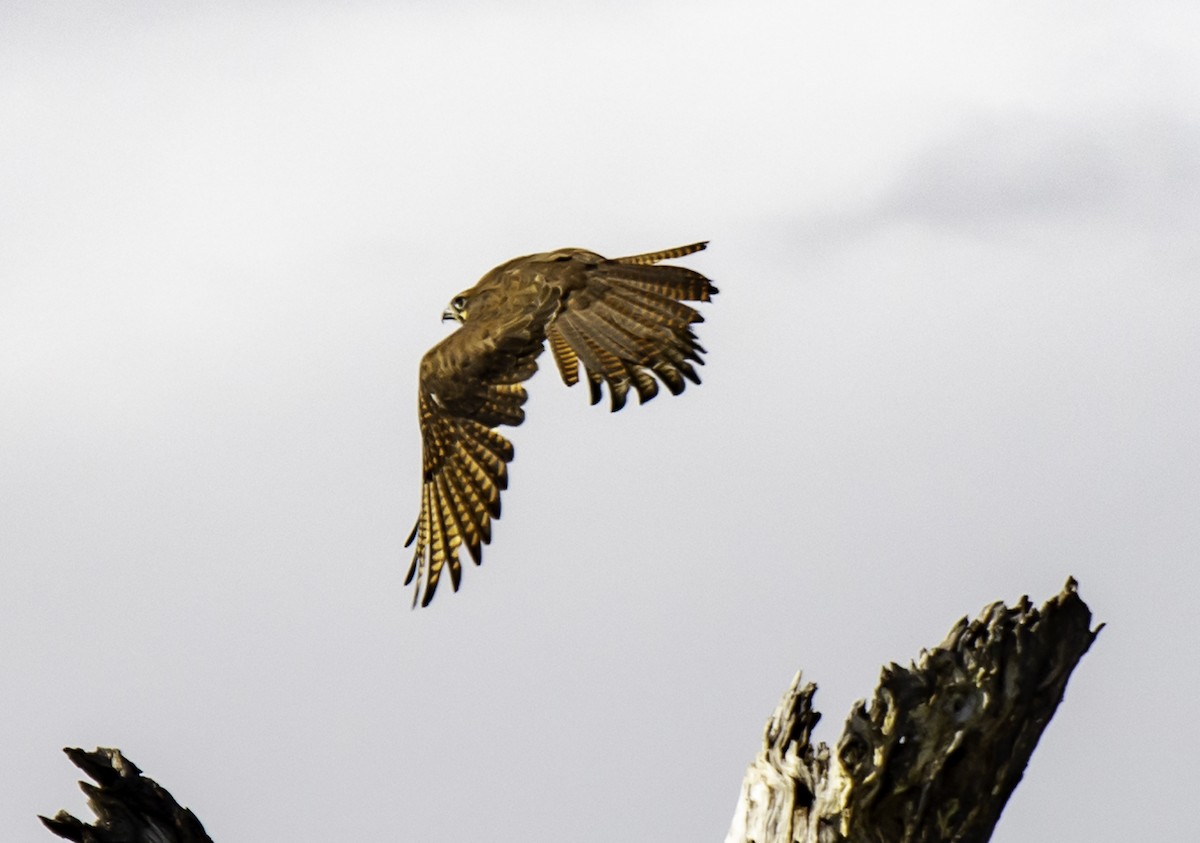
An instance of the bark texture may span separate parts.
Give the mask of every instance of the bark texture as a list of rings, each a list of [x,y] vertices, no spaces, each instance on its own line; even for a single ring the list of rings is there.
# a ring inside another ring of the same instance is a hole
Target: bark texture
[[[79,843],[213,843],[200,822],[190,810],[179,805],[168,792],[151,779],[141,775],[141,770],[116,749],[102,748],[89,752],[76,748],[65,748],[65,752],[75,764],[97,783],[79,782],[97,819],[91,826],[61,810],[54,818],[39,817],[46,827],[60,837]]]
[[[885,667],[870,706],[860,701],[851,713],[834,752],[826,745],[811,746],[811,732],[821,716],[811,706],[816,687],[796,676],[765,728],[762,750],[748,770],[726,843],[942,843],[977,843],[988,840],[1041,735],[1063,697],[1070,674],[1101,628],[1091,629],[1091,614],[1070,578],[1061,593],[1038,610],[1024,596],[1014,607],[993,603],[975,621],[959,620],[943,643],[906,668],[895,664]]]

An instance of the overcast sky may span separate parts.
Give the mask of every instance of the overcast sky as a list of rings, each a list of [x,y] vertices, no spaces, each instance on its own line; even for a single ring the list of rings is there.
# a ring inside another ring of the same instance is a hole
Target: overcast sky
[[[1106,629],[1080,666],[997,830],[996,841],[1186,840],[1194,835],[1200,514],[1200,202],[1200,8],[1193,2],[473,3],[212,4],[6,2],[0,10],[0,446],[0,839],[47,841],[34,813],[86,812],[61,746],[117,746],[197,813],[215,840],[722,840],[765,721],[797,668],[819,684],[820,737],[831,741],[884,662],[908,660],[993,599],[1050,598],[1071,574]],[[612,415],[561,384],[551,365],[533,379],[504,509],[485,563],[417,612],[402,584],[421,478],[415,400],[418,357],[450,329],[438,319],[450,297],[511,256],[573,244],[616,256],[703,240],[711,247],[685,260],[722,288],[698,334],[709,352],[703,385]]]

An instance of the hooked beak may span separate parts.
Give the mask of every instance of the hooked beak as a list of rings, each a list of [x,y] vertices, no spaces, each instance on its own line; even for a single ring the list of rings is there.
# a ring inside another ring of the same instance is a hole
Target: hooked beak
[[[448,309],[443,312],[441,319],[442,322],[449,321],[457,321],[457,315],[453,310]]]

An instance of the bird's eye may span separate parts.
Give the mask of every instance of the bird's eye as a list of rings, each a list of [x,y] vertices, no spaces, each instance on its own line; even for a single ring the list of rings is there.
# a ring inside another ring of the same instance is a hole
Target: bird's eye
[[[465,308],[466,300],[464,296],[457,296],[452,300],[451,305],[454,310],[461,312]]]

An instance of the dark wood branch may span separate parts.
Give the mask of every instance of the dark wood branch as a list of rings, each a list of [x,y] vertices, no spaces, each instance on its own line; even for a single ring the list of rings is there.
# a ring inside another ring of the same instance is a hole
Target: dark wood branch
[[[975,621],[959,620],[944,642],[907,668],[894,664],[884,668],[870,707],[861,701],[853,708],[834,753],[824,744],[812,747],[811,733],[820,716],[811,706],[816,687],[797,676],[765,728],[762,752],[748,770],[726,843],[875,843],[974,843],[988,840],[1006,802],[1020,780],[1041,735],[1061,701],[1072,670],[1103,627],[1090,629],[1091,615],[1070,578],[1061,593],[1038,610],[1024,597],[1013,607],[993,603]]]
[[[90,753],[77,748],[65,748],[65,752],[75,764],[97,783],[78,782],[97,818],[95,824],[89,825],[62,810],[53,818],[39,817],[46,827],[60,837],[79,843],[213,843],[200,822],[190,810],[180,806],[170,794],[151,779],[142,776],[141,770],[116,749],[100,748]]]

